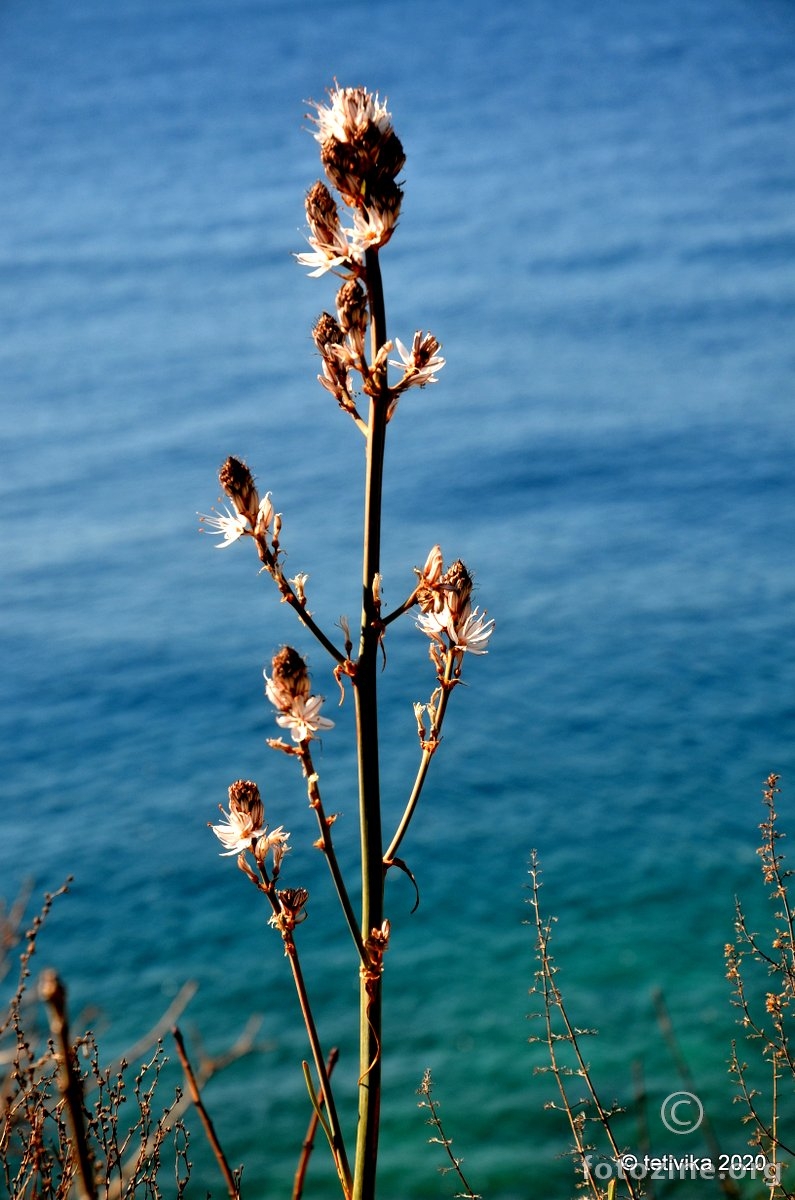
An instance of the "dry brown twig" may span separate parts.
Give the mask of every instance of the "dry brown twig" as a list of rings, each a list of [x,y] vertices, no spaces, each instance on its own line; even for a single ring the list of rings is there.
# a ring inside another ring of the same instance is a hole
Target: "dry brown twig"
[[[116,1065],[101,1069],[96,1043],[91,1033],[75,1038],[70,1034],[65,990],[55,971],[43,971],[39,990],[50,1014],[50,1043],[33,1022],[34,1006],[28,1002],[32,963],[38,936],[56,898],[68,890],[68,883],[46,899],[27,931],[20,959],[19,980],[0,1028],[4,1059],[8,1068],[0,1097],[0,1190],[17,1200],[64,1200],[74,1189],[83,1200],[124,1200],[143,1193],[154,1200],[162,1194],[158,1183],[163,1145],[169,1137],[175,1138],[174,1163],[178,1197],[183,1195],[191,1169],[187,1156],[188,1135],[183,1119],[192,1097],[178,1091],[156,1116],[153,1101],[165,1060],[161,1035],[196,991],[195,984],[186,983],[153,1028]],[[259,1018],[251,1020],[233,1045],[216,1057],[202,1055],[194,1077],[200,1087],[216,1073],[254,1048]],[[141,1065],[132,1086],[136,1102],[131,1124],[121,1122],[121,1108],[127,1099],[127,1067],[130,1059],[140,1062],[146,1050],[156,1044],[154,1051]],[[25,914],[16,912],[14,927],[21,930]]]
[[[221,1171],[231,1200],[239,1200],[239,1173],[235,1174],[231,1169],[219,1141],[214,1125],[202,1099],[199,1082],[189,1059],[181,1031],[175,1026],[171,1031],[185,1076],[191,1101],[199,1116],[207,1139]]]

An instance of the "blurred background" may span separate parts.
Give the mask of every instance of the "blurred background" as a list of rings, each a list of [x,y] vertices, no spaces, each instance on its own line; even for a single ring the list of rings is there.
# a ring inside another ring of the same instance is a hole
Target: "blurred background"
[[[420,885],[420,909],[405,878],[389,879],[382,1196],[402,1200],[453,1195],[414,1095],[426,1066],[471,1184],[493,1200],[574,1192],[564,1118],[543,1108],[553,1094],[541,1048],[528,1045],[535,959],[526,867],[538,849],[562,986],[574,1023],[600,1029],[586,1050],[604,1099],[632,1106],[642,1076],[652,1151],[705,1153],[700,1136],[673,1138],[660,1122],[660,1102],[683,1083],[655,1016],[654,989],[661,989],[699,1094],[727,1153],[747,1148],[725,1063],[738,1030],[722,963],[739,893],[759,927],[766,909],[756,854],[763,778],[780,771],[782,828],[795,829],[793,750],[795,167],[795,12],[789,0],[472,3],[277,3],[271,0],[6,1],[0,9],[0,336],[2,617],[0,891],[10,900],[28,878],[39,894],[75,876],[43,934],[38,962],[63,972],[75,1015],[86,1010],[109,1057],[147,1030],[187,978],[200,984],[182,1026],[213,1053],[230,1044],[253,1010],[262,1014],[264,1051],[214,1078],[205,1095],[231,1162],[244,1162],[246,1196],[286,1196],[309,1114],[299,1063],[307,1050],[280,945],[258,896],[207,831],[234,778],[258,780],[270,819],[294,834],[283,882],[312,893],[300,943],[324,1043],[340,1045],[339,1088],[356,1091],[356,973],[295,766],[264,745],[276,732],[261,672],[286,639],[305,653],[336,724],[317,761],[342,860],[352,868],[358,845],[350,702],[338,710],[328,662],[284,609],[247,543],[219,553],[196,522],[218,500],[217,468],[229,453],[244,457],[282,515],[288,573],[309,572],[309,605],[324,628],[357,611],[363,458],[360,435],[319,385],[310,326],[336,293],[332,279],[310,280],[290,257],[305,248],[303,199],[320,166],[305,114],[336,80],[385,94],[406,151],[404,215],[382,259],[391,337],[432,329],[448,362],[438,385],[405,395],[389,431],[383,572],[387,606],[401,602],[434,541],[474,571],[478,601],[498,623],[489,656],[468,663],[404,854]],[[426,641],[409,618],[390,630],[382,715],[386,826],[398,821],[418,761],[412,704],[433,688]],[[324,1148],[317,1148],[306,1197],[334,1194]],[[223,1189],[195,1136],[197,1194]],[[638,1127],[630,1114],[620,1136],[636,1149]]]

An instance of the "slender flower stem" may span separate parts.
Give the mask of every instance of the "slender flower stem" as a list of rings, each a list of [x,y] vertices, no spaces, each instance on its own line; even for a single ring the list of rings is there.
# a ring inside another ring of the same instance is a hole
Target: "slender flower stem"
[[[278,564],[271,572],[282,597],[282,602],[290,605],[296,613],[299,619],[334,659],[338,663],[345,662],[345,657],[334,645],[324,632],[319,627],[298,598]]]
[[[259,867],[261,881],[257,885],[265,894],[276,918],[276,925],[280,930],[286,953],[290,965],[302,1014],[304,1021],[320,1086],[320,1092],[324,1098],[327,1111],[332,1152],[345,1199],[350,1200],[352,1183],[350,1170],[327,1068],[304,980],[292,927],[284,923],[284,911],[276,888],[275,879],[270,877],[261,861]],[[250,868],[242,867],[256,883],[257,877]]]
[[[457,656],[455,651],[447,650],[444,675],[440,681],[441,692],[434,716],[429,739],[424,748],[411,794],[394,836],[384,856],[384,866],[388,868],[393,862],[415,812],[431,761],[439,743],[439,735],[444,718],[449,697],[454,685],[452,679]]]
[[[309,740],[305,740],[300,743],[298,753],[306,778],[310,806],[315,812],[320,833],[320,846],[326,858],[329,868],[347,923],[363,965],[367,965],[367,957],[358,923],[346,888],[333,845],[330,820],[326,816],[311,755]]]
[[[380,569],[381,507],[388,394],[385,364],[372,376],[375,385],[371,394],[367,443],[362,586],[363,590],[359,655],[354,682],[357,735],[362,884],[361,936],[364,943],[383,922],[383,879],[377,699],[377,652],[381,630],[374,589]],[[354,1200],[370,1200],[374,1197],[379,1127],[381,1076],[380,1046],[381,1030],[381,981],[369,983],[363,970],[360,985],[360,1043],[359,1118],[354,1174]],[[387,339],[383,290],[377,251],[367,249],[365,261],[371,324],[371,351],[373,363]]]
[[[325,1100],[331,1134],[332,1149],[345,1200],[351,1197],[351,1175],[327,1068],[307,994],[296,946],[292,933],[286,931],[283,936],[287,958],[290,963],[302,1013],[308,1034],[314,1062],[320,1085],[320,1091]]]

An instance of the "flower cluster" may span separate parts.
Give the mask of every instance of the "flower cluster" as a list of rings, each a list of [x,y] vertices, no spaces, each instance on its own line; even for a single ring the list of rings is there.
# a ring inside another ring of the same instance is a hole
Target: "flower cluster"
[[[223,505],[223,512],[212,510],[214,515],[200,515],[204,530],[214,536],[220,535],[222,539],[216,548],[224,548],[234,543],[242,536],[253,536],[264,551],[267,546],[267,535],[273,523],[274,529],[274,538],[278,538],[279,514],[275,514],[269,492],[261,501],[250,469],[239,459],[229,456],[219,471],[219,481],[232,506],[232,510]]]
[[[318,379],[322,386],[333,395],[343,410],[358,418],[351,372],[355,370],[367,378],[368,371],[364,356],[364,335],[367,325],[367,306],[365,294],[358,281],[349,281],[340,288],[337,299],[337,319],[326,311],[320,315],[313,329],[313,339],[321,357],[323,370]]]
[[[333,728],[334,722],[320,715],[320,709],[324,701],[322,697],[311,695],[311,686],[305,661],[295,649],[286,645],[273,657],[270,678],[265,671],[266,696],[279,711],[276,721],[281,728],[289,729],[293,740],[299,743],[311,740],[320,730]]]
[[[494,626],[494,620],[486,620],[486,613],[471,605],[472,579],[461,559],[457,561],[445,572],[441,549],[437,544],[431,551],[422,570],[418,572],[417,601],[421,610],[416,624],[431,640],[431,654],[436,662],[435,647],[462,653],[485,654]]]
[[[343,228],[337,206],[327,186],[318,180],[308,192],[305,204],[311,251],[298,256],[299,263],[311,268],[310,275],[317,276],[331,270],[350,277],[361,273],[366,249],[379,249],[388,242],[397,223],[403,191],[395,181],[405,162],[403,148],[392,126],[390,114],[378,97],[360,88],[334,88],[329,94],[330,105],[315,104],[316,138],[321,148],[321,160],[327,177],[352,212],[352,228]]]
[[[354,419],[364,433],[368,430],[356,408],[352,372],[361,374],[363,392],[373,397],[383,393],[390,342],[379,345],[369,366],[365,358],[365,335],[369,320],[368,295],[362,283],[368,283],[367,251],[378,251],[392,236],[400,212],[402,189],[395,181],[405,162],[404,150],[393,128],[390,114],[378,95],[361,88],[333,88],[329,93],[329,105],[315,104],[315,136],[321,147],[321,160],[328,180],[351,213],[352,226],[343,227],[334,197],[326,184],[319,180],[310,188],[305,201],[310,250],[296,256],[314,278],[331,271],[344,279],[336,298],[336,317],[325,311],[314,324],[313,337],[323,363],[319,382]],[[418,330],[409,349],[396,338],[395,344],[399,358],[388,363],[402,372],[398,383],[386,389],[386,416],[391,419],[401,394],[410,387],[437,382],[437,373],[445,364],[437,338]]]
[[[225,821],[210,827],[223,846],[222,856],[230,856],[251,851],[260,863],[264,861],[269,851],[273,853],[274,875],[278,874],[279,865],[288,848],[287,843],[289,835],[281,826],[269,833],[264,822],[264,807],[258,787],[253,781],[238,780],[229,787],[229,813],[219,806]]]

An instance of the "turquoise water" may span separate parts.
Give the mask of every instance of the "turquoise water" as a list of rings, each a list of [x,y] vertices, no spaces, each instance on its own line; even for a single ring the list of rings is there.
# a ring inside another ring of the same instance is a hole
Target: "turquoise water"
[[[652,990],[662,988],[698,1087],[727,1151],[746,1147],[724,1068],[735,1027],[721,964],[738,891],[762,920],[756,848],[761,782],[772,769],[783,774],[782,819],[793,830],[793,315],[795,311],[795,19],[790,3],[548,4],[395,6],[246,3],[12,3],[0,11],[4,140],[0,146],[3,650],[0,877],[7,896],[31,875],[42,890],[76,876],[49,927],[41,953],[67,976],[74,1010],[95,1005],[109,1054],[145,1030],[187,977],[201,985],[185,1023],[217,1050],[260,1010],[264,1053],[212,1081],[206,1096],[232,1161],[246,1161],[247,1196],[285,1195],[305,1126],[304,1042],[281,952],[250,887],[218,852],[206,828],[235,777],[260,781],[271,818],[294,832],[289,882],[311,888],[311,916],[300,931],[324,1040],[342,1045],[341,1082],[355,1083],[354,977],[295,772],[263,746],[274,731],[260,672],[284,639],[309,652],[318,685],[333,704],[335,684],[240,546],[219,555],[196,531],[195,514],[216,502],[216,468],[228,453],[244,454],[282,512],[289,569],[309,571],[311,605],[325,626],[356,610],[362,462],[357,437],[319,387],[310,324],[333,299],[332,285],[307,279],[289,256],[303,248],[303,196],[319,169],[302,114],[335,78],[385,92],[408,156],[401,228],[383,257],[390,331],[407,342],[416,327],[435,331],[449,360],[437,387],[405,397],[390,430],[386,484],[385,597],[397,604],[434,540],[469,564],[497,630],[489,656],[470,664],[405,853],[421,887],[418,913],[407,881],[390,882],[382,1196],[398,1200],[451,1195],[413,1095],[427,1065],[472,1184],[499,1200],[573,1192],[564,1130],[528,1039],[534,964],[526,886],[530,850],[539,849],[565,993],[576,1023],[601,1029],[588,1051],[606,1098],[632,1104],[635,1063],[644,1065],[653,1147],[670,1152],[658,1105],[681,1081],[655,1022]],[[431,687],[423,638],[409,623],[392,631],[383,691],[386,822],[397,820],[416,760],[411,704]],[[320,768],[342,858],[352,863],[357,845],[349,708],[324,741]],[[334,1194],[321,1150],[307,1196]],[[222,1191],[197,1148],[198,1194]]]

